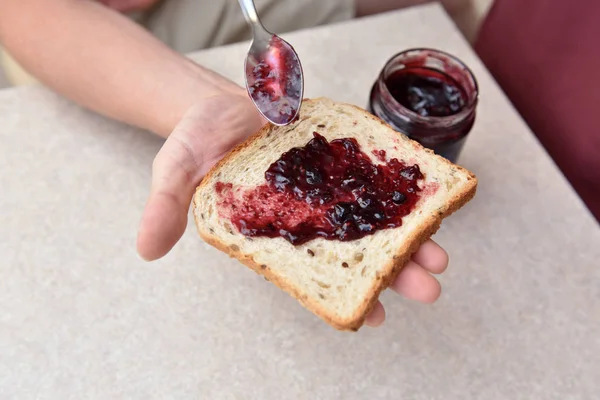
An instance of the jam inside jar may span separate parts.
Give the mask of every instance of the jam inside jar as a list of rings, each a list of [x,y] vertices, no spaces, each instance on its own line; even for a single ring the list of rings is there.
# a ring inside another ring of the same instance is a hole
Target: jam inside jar
[[[465,64],[452,55],[434,49],[411,49],[393,56],[385,65],[371,90],[368,110],[389,124],[398,131],[453,162],[457,161],[467,136],[474,124],[478,97],[478,86],[475,77]]]

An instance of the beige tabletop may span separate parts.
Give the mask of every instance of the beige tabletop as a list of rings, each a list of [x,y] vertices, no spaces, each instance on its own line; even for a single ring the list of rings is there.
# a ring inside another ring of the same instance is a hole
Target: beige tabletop
[[[478,175],[481,187],[474,201],[444,223],[436,238],[451,254],[451,267],[441,278],[445,292],[433,306],[420,305],[388,293],[382,296],[388,312],[388,324],[377,330],[366,328],[354,334],[335,331],[259,276],[201,242],[191,224],[183,239],[165,259],[150,265],[137,259],[134,248],[136,229],[150,181],[150,165],[162,141],[151,135],[99,117],[40,87],[0,91],[0,399],[488,399],[597,399],[600,392],[600,229],[440,7],[433,5],[284,36],[295,45],[304,63],[307,96],[326,96],[364,106],[373,80],[387,58],[401,49],[426,45],[455,53],[473,68],[482,89],[479,116],[460,162]],[[246,43],[195,54],[193,58],[240,82]]]

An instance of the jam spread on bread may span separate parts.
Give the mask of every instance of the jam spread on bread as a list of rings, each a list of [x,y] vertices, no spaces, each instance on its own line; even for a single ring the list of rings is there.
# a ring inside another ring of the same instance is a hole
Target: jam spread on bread
[[[369,156],[362,152],[356,140],[351,138],[337,139],[329,142],[315,131],[314,136],[304,147],[294,148],[285,153],[269,167],[265,174],[266,184],[250,189],[234,188],[231,184],[217,183],[216,187],[222,216],[227,216],[241,233],[248,237],[283,237],[296,246],[318,237],[334,240],[347,241],[358,239],[382,229],[398,227],[402,224],[402,218],[411,212],[421,196],[421,189],[418,184],[424,177],[417,165],[407,165],[394,158],[375,165]],[[384,160],[385,152],[377,151],[378,158]]]
[[[386,84],[392,96],[403,106],[424,117],[443,117],[457,114],[465,107],[467,95],[455,79],[445,73],[424,67],[415,67],[397,70],[386,79]]]

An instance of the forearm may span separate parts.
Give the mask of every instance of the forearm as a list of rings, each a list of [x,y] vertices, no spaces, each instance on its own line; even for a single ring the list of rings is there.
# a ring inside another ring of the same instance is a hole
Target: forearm
[[[189,107],[200,98],[216,95],[223,92],[240,90],[237,86],[214,73],[202,68],[168,48],[143,29],[124,17],[94,2],[82,0],[0,0],[0,41],[19,63],[34,76],[63,95],[95,111],[118,120],[153,131],[166,137]]]

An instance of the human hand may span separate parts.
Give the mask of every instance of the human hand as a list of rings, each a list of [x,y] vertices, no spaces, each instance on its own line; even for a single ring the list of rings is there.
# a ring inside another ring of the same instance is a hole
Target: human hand
[[[152,168],[152,181],[150,193],[142,218],[138,234],[137,247],[139,255],[146,260],[155,260],[169,252],[183,234],[187,224],[190,202],[196,188],[202,178],[217,161],[231,148],[259,129],[265,122],[253,105],[244,91],[240,88],[239,92],[228,91],[209,97],[198,102],[190,108],[169,136],[156,156]]]
[[[152,182],[150,194],[139,229],[137,246],[139,254],[146,260],[155,260],[165,255],[181,237],[187,225],[190,202],[195,190],[201,179],[216,162],[232,147],[260,128],[265,122],[253,105],[244,91],[240,89],[239,92],[231,91],[205,99],[193,106],[186,114],[168,138],[154,160]],[[441,289],[440,284],[431,274],[438,274],[444,271],[448,263],[448,257],[445,251],[432,241],[427,241],[417,252],[389,288],[405,297],[426,303],[432,303],[439,297]],[[366,320],[367,325],[377,326],[384,322],[385,312],[380,302],[375,307]]]
[[[403,268],[394,282],[390,285],[390,289],[406,298],[429,304],[435,302],[439,297],[441,293],[441,286],[438,280],[431,274],[442,274],[448,266],[449,258],[445,250],[432,240],[428,240],[419,249],[412,257],[412,258]],[[375,327],[381,325],[385,319],[385,311],[381,303],[378,302],[365,321],[367,325]]]

